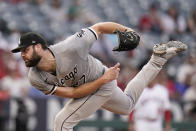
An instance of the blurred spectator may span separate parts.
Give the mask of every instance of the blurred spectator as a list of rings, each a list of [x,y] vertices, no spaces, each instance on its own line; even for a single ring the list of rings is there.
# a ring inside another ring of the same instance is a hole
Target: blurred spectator
[[[10,96],[14,98],[19,98],[24,97],[28,95],[28,88],[30,85],[27,79],[27,78],[22,76],[20,71],[19,68],[18,62],[13,58],[11,54],[9,55],[8,55],[3,59],[6,59],[6,64],[8,68],[8,70],[7,74],[1,81],[2,88],[5,92],[6,90]]]
[[[159,7],[158,3],[152,3],[146,15],[145,15],[140,18],[139,25],[139,29],[142,31],[152,31],[157,33],[161,33],[162,31],[162,25],[159,12]]]
[[[189,87],[186,91],[183,96],[183,102],[185,102],[184,106],[185,114],[185,119],[189,119],[187,118],[190,117],[190,112],[193,107],[194,109],[194,107],[196,103],[196,73],[194,73],[193,75],[192,73],[191,80],[191,87]]]
[[[177,70],[178,73],[177,74],[176,79],[177,77],[177,82],[175,86],[176,90],[177,93],[181,96],[183,95],[186,90],[190,85],[191,76],[195,71],[196,73],[196,55],[195,51],[190,51],[188,57],[187,56],[187,61],[181,65],[179,67]]]
[[[178,34],[185,32],[187,25],[186,21],[184,17],[184,16],[181,15],[177,7],[175,6],[177,5],[172,4],[167,11],[167,13],[162,16],[162,20],[161,20],[163,24],[163,28],[165,33],[170,35],[171,38],[169,39],[175,39],[176,36],[172,36]]]
[[[6,76],[8,72],[7,64],[5,60],[6,57],[8,53],[7,52],[7,51],[0,49],[0,80]]]
[[[186,75],[189,74],[190,74],[196,71],[196,52],[194,51],[190,51],[186,60],[178,69],[177,80],[179,83],[185,83],[186,81]]]
[[[5,76],[0,80],[0,100],[2,100],[6,98],[14,98],[11,100],[15,100],[19,102],[17,107],[18,107],[18,110],[16,118],[14,117],[16,126],[16,131],[27,131],[27,113],[23,103],[22,103],[18,101],[20,97],[21,99],[28,97],[28,92],[30,85],[26,77],[22,74],[20,69],[21,67],[20,63],[17,62],[20,62],[16,60],[11,53],[11,52],[4,51],[2,54],[3,54],[1,58],[5,67],[5,68],[2,70],[6,72]],[[7,122],[13,118],[9,117],[8,118],[8,114],[3,115],[2,111],[1,113],[0,111],[0,117],[2,117],[2,119],[0,119],[3,124],[6,125]],[[2,109],[4,110],[8,108],[3,107]],[[5,129],[6,131],[5,127],[1,127],[4,128],[2,131]],[[1,107],[1,102],[0,105]]]
[[[73,2],[69,7],[67,15],[67,20],[70,22],[79,21],[84,24],[88,24],[91,25],[97,22],[98,20],[99,22],[99,20],[98,16],[97,16],[90,11],[84,9],[81,4],[81,0],[73,0]]]
[[[190,18],[188,20],[188,31],[189,31],[194,34],[195,37],[196,35],[196,9],[195,9],[192,14]]]
[[[46,3],[43,3],[47,1],[42,2],[44,1],[38,2],[39,5],[40,3],[41,9],[46,16],[48,17],[51,22],[55,22],[62,23],[65,21],[65,14],[66,16],[65,8],[63,8],[61,0],[52,0],[50,5],[44,4]]]
[[[146,88],[145,89],[139,99],[135,107],[133,112],[130,115],[130,121],[129,131],[155,131],[153,130],[159,131],[163,131],[163,123],[165,117],[165,127],[164,131],[170,131],[170,122],[171,118],[170,111],[170,107],[169,94],[166,87],[165,86],[165,81],[162,80],[162,75],[166,74],[162,70],[159,75],[155,78],[150,85]]]
[[[68,14],[66,15],[68,15],[68,19],[69,21],[73,21],[78,18],[81,14],[82,8],[80,2],[80,0],[73,0],[73,2],[71,6],[70,6],[68,10]]]
[[[192,73],[191,80],[191,87],[187,89],[187,90],[184,95],[183,98],[184,101],[195,101],[196,103],[196,73],[194,73],[193,75]]]
[[[0,49],[0,80],[6,75],[5,66],[5,65],[2,59],[3,52],[4,51]]]

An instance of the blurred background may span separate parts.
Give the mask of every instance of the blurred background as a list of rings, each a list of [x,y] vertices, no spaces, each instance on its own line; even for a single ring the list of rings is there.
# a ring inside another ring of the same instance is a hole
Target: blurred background
[[[20,52],[16,55],[11,54],[10,50],[17,46],[20,34],[31,31],[37,32],[43,35],[47,40],[50,45],[58,42],[73,34],[83,28],[88,27],[98,22],[111,21],[119,23],[132,28],[141,34],[141,42],[138,48],[133,51],[129,51],[121,53],[111,52],[112,48],[117,45],[117,39],[116,35],[104,35],[96,41],[91,50],[91,54],[97,58],[101,59],[105,65],[112,66],[117,62],[121,62],[121,71],[118,80],[119,87],[123,90],[125,89],[127,82],[131,80],[149,59],[152,53],[152,49],[153,45],[161,42],[165,43],[170,40],[180,40],[188,45],[188,50],[172,59],[168,62],[163,71],[157,78],[156,84],[162,85],[168,97],[169,106],[165,109],[164,107],[159,105],[161,109],[160,118],[165,126],[168,122],[170,127],[163,130],[186,131],[196,131],[196,95],[196,0],[0,0],[0,131],[53,131],[53,123],[55,116],[65,104],[68,99],[63,99],[52,96],[45,96],[30,85],[27,78],[28,71],[20,57]],[[80,123],[75,129],[81,131],[134,131],[134,122],[137,118],[132,115],[128,116],[122,116],[103,110],[99,110],[86,120]],[[152,105],[151,107],[145,110],[150,114],[153,107]],[[170,112],[168,117],[168,111]]]

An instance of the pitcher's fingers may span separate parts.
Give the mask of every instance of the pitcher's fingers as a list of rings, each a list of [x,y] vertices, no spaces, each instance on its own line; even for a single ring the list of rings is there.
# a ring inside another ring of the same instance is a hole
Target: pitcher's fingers
[[[118,64],[114,65],[115,70],[116,69],[120,67],[120,63],[116,63]]]

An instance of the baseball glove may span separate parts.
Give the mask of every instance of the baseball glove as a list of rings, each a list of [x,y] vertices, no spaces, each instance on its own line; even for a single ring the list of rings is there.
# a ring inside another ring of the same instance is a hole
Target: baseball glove
[[[132,31],[127,31],[121,32],[123,31],[116,30],[115,33],[117,34],[118,38],[118,46],[113,48],[113,51],[127,51],[135,49],[138,45],[140,40],[140,37],[136,32]]]

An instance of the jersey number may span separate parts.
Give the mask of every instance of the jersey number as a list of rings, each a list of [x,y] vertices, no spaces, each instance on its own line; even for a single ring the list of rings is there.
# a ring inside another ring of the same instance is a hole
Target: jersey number
[[[85,75],[82,75],[82,76],[77,83],[72,86],[74,87],[78,87],[80,85],[84,84],[86,81]]]

